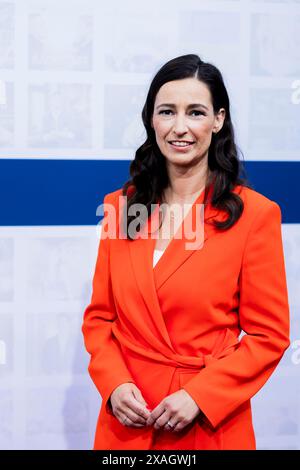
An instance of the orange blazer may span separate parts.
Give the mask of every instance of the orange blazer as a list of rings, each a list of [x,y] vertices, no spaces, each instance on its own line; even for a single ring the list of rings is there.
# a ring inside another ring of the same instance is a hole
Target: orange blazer
[[[252,189],[238,186],[233,190],[244,200],[244,211],[236,224],[226,231],[220,232],[209,223],[209,219],[224,220],[227,215],[207,205],[204,212],[204,235],[201,249],[186,250],[185,239],[173,238],[153,269],[153,254],[156,238],[139,238],[133,241],[123,238],[104,238],[102,230],[94,276],[91,301],[84,311],[82,330],[86,349],[91,355],[88,371],[102,398],[93,449],[256,449],[250,400],[261,388],[273,372],[290,343],[289,334],[289,308],[281,230],[281,211],[278,204]],[[179,433],[155,429],[151,426],[137,429],[122,425],[113,414],[108,400],[113,390],[124,382],[134,382],[152,410],[162,399],[181,388],[185,389],[195,401],[203,413]],[[103,202],[115,205],[117,217],[120,212],[121,188],[106,195]],[[203,202],[204,190],[193,204],[188,216],[194,217],[197,204]],[[158,217],[156,209],[143,228],[147,233],[151,232],[150,219]]]

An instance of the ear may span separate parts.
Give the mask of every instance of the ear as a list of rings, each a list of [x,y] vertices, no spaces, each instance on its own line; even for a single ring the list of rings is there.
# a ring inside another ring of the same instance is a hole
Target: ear
[[[220,109],[216,115],[215,116],[214,120],[214,124],[212,132],[216,134],[217,133],[220,131],[223,126],[225,118],[226,112],[224,108],[220,108]]]

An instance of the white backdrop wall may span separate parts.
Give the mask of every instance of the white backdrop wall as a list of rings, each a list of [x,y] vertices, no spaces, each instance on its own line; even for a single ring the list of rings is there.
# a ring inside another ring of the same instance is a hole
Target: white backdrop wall
[[[214,63],[222,72],[229,92],[237,142],[247,160],[275,162],[284,161],[300,162],[300,32],[300,2],[284,0],[186,1],[173,0],[144,2],[137,1],[55,0],[0,0],[0,157],[4,159],[81,159],[114,160],[118,172],[118,161],[133,159],[135,149],[144,141],[145,135],[141,119],[141,111],[151,79],[161,65],[173,57],[196,52],[204,60]],[[83,312],[89,300],[99,238],[95,226],[66,225],[52,226],[0,226],[0,449],[91,449],[101,399],[87,373],[88,356],[84,349],[81,328]],[[300,225],[295,223],[282,225],[291,313],[291,344],[275,373],[252,401],[258,449],[300,449],[300,293]],[[117,189],[112,180],[111,190]]]

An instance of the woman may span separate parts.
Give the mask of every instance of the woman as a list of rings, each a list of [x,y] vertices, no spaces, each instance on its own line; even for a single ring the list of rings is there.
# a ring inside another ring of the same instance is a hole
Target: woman
[[[191,53],[166,62],[153,78],[142,114],[148,138],[137,151],[130,167],[131,178],[123,187],[105,196],[104,203],[115,211],[114,218],[111,211],[104,217],[93,283],[93,292],[90,305],[85,310],[82,328],[86,349],[91,355],[89,372],[102,397],[93,449],[256,449],[250,400],[261,388],[273,372],[289,344],[289,311],[281,231],[281,213],[279,205],[252,189],[240,175],[241,165],[234,140],[228,96],[220,71]],[[197,225],[195,244],[187,248],[191,232],[179,231],[187,221],[194,227],[202,217],[204,213],[204,223]],[[135,204],[143,204],[138,223],[130,211]],[[117,235],[110,232],[113,219],[119,222]],[[175,216],[171,217],[174,204],[183,210]]]

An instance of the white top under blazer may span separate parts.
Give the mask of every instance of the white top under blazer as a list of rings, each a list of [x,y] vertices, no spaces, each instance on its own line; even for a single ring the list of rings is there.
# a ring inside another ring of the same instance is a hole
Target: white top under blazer
[[[154,267],[164,252],[166,250],[159,250],[155,249],[153,255],[153,267]]]

